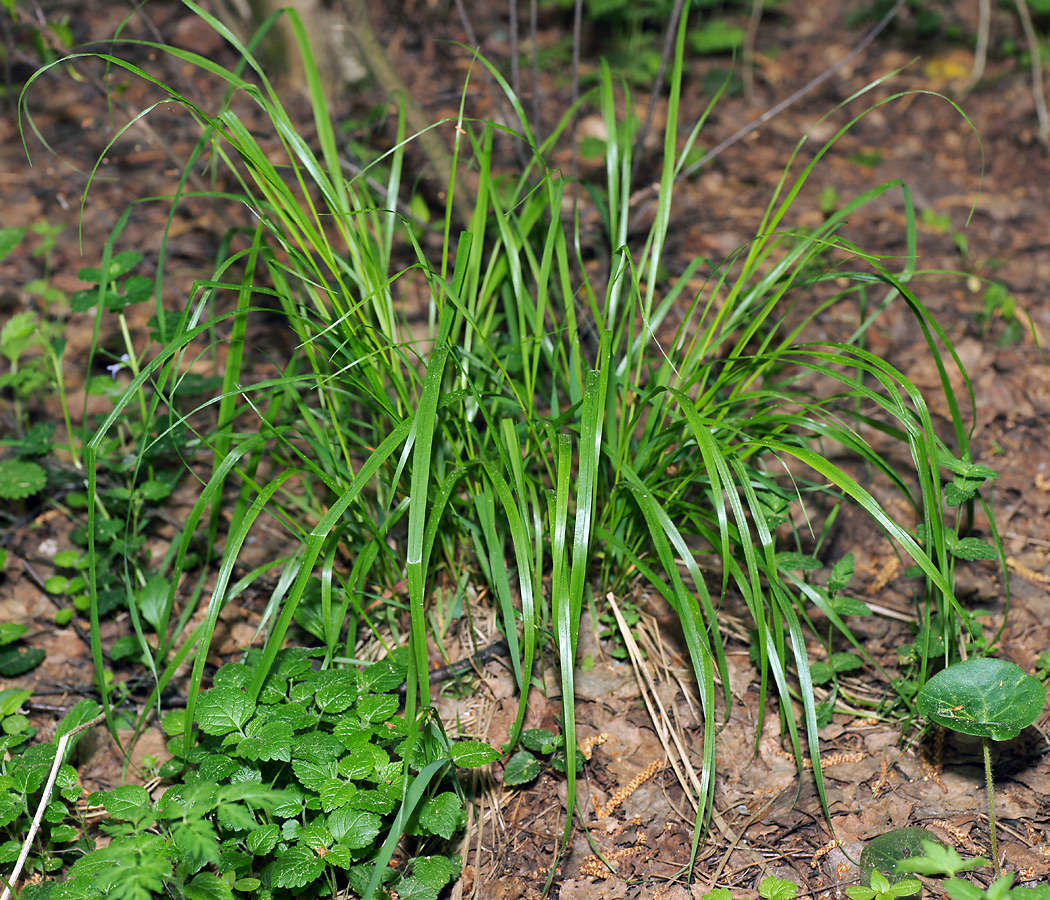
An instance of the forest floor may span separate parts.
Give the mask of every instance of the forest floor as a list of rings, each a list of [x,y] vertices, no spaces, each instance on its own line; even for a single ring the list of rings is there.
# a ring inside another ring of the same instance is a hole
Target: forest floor
[[[974,459],[1001,472],[994,491],[996,520],[1011,567],[1011,601],[999,652],[1031,672],[1050,643],[1050,380],[1041,349],[1050,337],[1050,157],[1039,141],[1028,71],[1016,57],[994,52],[982,84],[959,101],[969,121],[935,90],[951,94],[966,76],[972,55],[957,42],[918,39],[906,22],[889,30],[826,83],[730,148],[678,188],[667,257],[684,264],[697,255],[722,260],[752,236],[801,136],[804,161],[862,106],[825,114],[869,82],[903,68],[868,95],[868,102],[906,92],[859,121],[818,165],[785,226],[804,229],[822,222],[826,210],[892,178],[906,181],[918,210],[919,269],[913,288],[954,344],[974,383]],[[759,687],[742,632],[729,655],[734,703],[719,737],[715,815],[690,886],[680,876],[691,849],[693,818],[671,767],[654,770],[665,754],[632,667],[613,659],[585,624],[580,654],[596,664],[578,676],[580,737],[605,736],[584,767],[575,839],[557,872],[553,895],[565,900],[700,896],[714,881],[752,898],[761,879],[773,873],[827,897],[856,877],[856,869],[832,840],[810,777],[781,748],[778,717],[773,707],[755,744]],[[58,66],[25,99],[54,156],[27,133],[32,168],[21,145],[12,89],[0,127],[0,207],[4,225],[65,224],[46,265],[27,243],[0,265],[0,319],[40,302],[23,288],[41,276],[66,294],[85,287],[75,273],[97,263],[118,216],[137,199],[169,193],[198,133],[186,114],[165,104],[107,148],[116,128],[158,95],[132,80],[110,109],[96,82]],[[978,745],[955,740],[901,742],[900,726],[838,714],[821,735],[833,835],[855,860],[863,841],[894,827],[923,824],[965,851],[989,853]],[[33,688],[32,720],[44,734],[92,680],[90,656],[79,629],[55,627],[52,601],[40,587],[55,551],[68,547],[69,522],[41,507],[2,536],[10,555],[0,585],[0,621],[30,624],[29,642],[48,651],[44,664],[24,678],[0,683]],[[467,865],[456,892],[496,900],[539,896],[555,856],[566,812],[563,782],[547,772],[525,789],[490,787],[463,852]],[[847,54],[863,32],[845,21],[855,3],[817,0],[783,5],[757,31],[753,102],[734,90],[715,107],[701,137],[707,147],[716,144]],[[449,40],[470,43],[451,5],[413,2],[396,16],[373,9],[377,31],[400,72],[433,121],[455,115],[471,55]],[[997,746],[997,800],[1005,865],[1028,881],[1050,878],[1050,758],[1045,716],[1015,741]],[[861,515],[843,512],[836,523],[831,554],[855,554],[857,594],[884,611],[857,626],[867,651],[891,673],[898,670],[897,648],[912,638],[915,580],[906,578],[889,544]],[[647,597],[637,597],[656,695],[700,758],[702,726],[669,613]],[[188,202],[173,226],[166,265],[173,299],[209,272],[228,220],[207,202]],[[931,392],[939,386],[935,362],[905,309],[893,308],[869,333],[869,347]],[[902,193],[894,189],[852,215],[843,235],[868,253],[900,257],[905,249]],[[468,700],[444,699],[447,716],[469,705],[482,734],[498,747],[513,715],[512,682],[499,662],[489,662]],[[179,41],[217,59],[229,51],[193,25],[179,4],[158,1],[130,20],[131,35]],[[995,633],[1007,612],[1003,580],[993,563],[973,563],[959,573],[959,596]],[[166,209],[162,204],[138,204],[114,249],[136,249],[155,262]],[[689,63],[682,120],[698,118],[731,61],[705,56]],[[86,786],[110,786],[119,780],[121,760],[106,737],[83,745],[78,766]],[[231,654],[251,639],[264,599],[245,595],[231,611],[212,653]],[[350,135],[383,141],[393,125],[368,118],[381,96],[368,87],[341,101]],[[113,4],[69,5],[77,41],[109,38],[125,13]],[[91,318],[68,322],[66,360],[73,408],[80,408]],[[539,88],[544,126],[550,129],[567,104],[568,62],[543,68]],[[498,60],[509,52],[501,4],[475,3],[481,50]],[[136,49],[137,63],[179,84],[196,103],[207,104],[207,84],[166,57]],[[564,48],[572,19],[547,12],[540,20],[539,46]],[[553,688],[531,704],[530,725],[554,726],[560,702]],[[259,363],[288,353],[287,335],[251,333]],[[1021,32],[1005,6],[993,17],[993,50]],[[477,77],[467,98],[471,116],[496,115],[491,96]],[[594,810],[644,772],[650,776],[603,818]],[[617,873],[587,874],[595,847],[613,860]],[[986,301],[992,281],[1004,285],[1015,306]],[[43,397],[32,409],[34,417],[59,416],[55,399]],[[159,735],[146,735],[135,754],[163,752]],[[80,216],[87,176],[101,154],[104,159]],[[953,11],[971,35],[977,6]],[[658,166],[659,138],[650,138],[645,165]],[[593,72],[598,37],[589,42],[583,70]],[[934,419],[950,434],[946,407],[933,404]],[[119,620],[106,625],[109,641],[129,627]],[[855,685],[859,693],[889,689],[871,680]]]

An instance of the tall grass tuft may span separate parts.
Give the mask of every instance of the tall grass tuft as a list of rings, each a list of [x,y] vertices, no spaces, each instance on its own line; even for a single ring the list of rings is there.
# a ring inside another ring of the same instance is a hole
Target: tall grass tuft
[[[675,184],[704,119],[679,143],[686,17],[676,31],[655,219],[643,241],[628,240],[635,158],[619,113],[626,90],[603,64],[599,86],[580,101],[599,111],[607,133],[604,184],[591,186],[601,214],[607,271],[589,276],[578,220],[564,217],[567,182],[545,162],[566,133],[575,108],[538,144],[520,101],[495,66],[480,58],[518,118],[510,125],[457,117],[452,171],[471,168],[477,185],[468,229],[454,232],[451,182],[438,254],[400,212],[407,136],[402,117],[394,146],[363,173],[349,173],[301,23],[293,10],[285,11],[303,54],[314,130],[307,140],[246,45],[201,6],[183,2],[236,48],[243,63],[233,70],[186,50],[146,43],[217,78],[227,91],[207,110],[113,52],[89,54],[161,88],[201,129],[191,165],[206,161],[237,184],[212,199],[248,206],[255,226],[232,238],[228,255],[182,310],[165,305],[158,276],[156,351],[84,449],[90,491],[96,491],[94,457],[126,408],[145,390],[148,419],[194,424],[205,410],[180,403],[180,382],[188,358],[225,341],[222,393],[206,405],[218,423],[203,433],[191,466],[200,494],[176,542],[159,640],[148,650],[158,696],[192,659],[187,722],[192,718],[217,620],[232,597],[268,573],[279,576],[261,627],[265,651],[248,690],[256,696],[294,621],[302,622],[323,646],[323,666],[349,664],[362,634],[389,643],[388,624],[408,626],[411,657],[406,709],[428,762],[441,750],[420,710],[430,706],[426,609],[434,580],[466,563],[494,597],[521,698],[506,750],[518,741],[539,650],[551,646],[560,672],[570,805],[574,802],[576,762],[573,676],[583,603],[640,582],[676,610],[701,699],[705,724],[696,838],[712,812],[718,708],[731,700],[719,610],[732,596],[749,611],[761,688],[760,718],[770,689],[803,702],[802,723],[780,705],[801,772],[803,745],[817,759],[818,706],[806,652],[807,630],[818,613],[862,656],[850,617],[871,611],[800,572],[799,523],[825,538],[817,511],[850,501],[863,509],[926,580],[915,610],[927,627],[938,613],[947,648],[967,632],[969,617],[952,596],[954,566],[964,520],[953,515],[942,483],[969,465],[973,393],[952,346],[915,293],[915,215],[908,187],[896,181],[872,187],[810,233],[787,225],[798,192],[850,122],[807,163],[786,170],[754,238],[694,289],[705,260],[686,261],[679,277],[668,276],[667,239],[676,222]],[[865,348],[864,333],[892,304],[904,304],[936,362],[954,433],[939,436],[924,396],[905,374]],[[867,254],[839,234],[847,216],[891,190],[902,195],[908,254],[892,262]],[[298,345],[291,361],[251,384],[243,350],[254,316],[277,308]],[[257,519],[265,514],[287,533],[288,553],[233,583],[238,554]],[[218,548],[216,585],[195,603],[176,598],[190,549],[202,528]],[[808,339],[811,325],[835,304],[849,301],[862,312],[854,333],[842,341]],[[907,528],[864,483],[883,482],[905,500],[922,527]],[[403,297],[408,289],[423,289],[429,305],[425,334],[410,328]],[[407,584],[407,616],[374,607],[375,588]],[[511,139],[525,149],[530,166],[512,174],[499,167],[495,146]],[[243,117],[248,104],[271,124],[280,160]],[[92,642],[100,680],[104,669],[94,594]],[[700,561],[714,553],[721,572],[706,575]],[[188,193],[186,177],[171,202],[172,213]],[[960,372],[964,396],[954,394],[951,368]],[[677,329],[666,324],[675,308],[685,313]],[[895,444],[914,467],[902,473]],[[819,764],[812,773],[825,803]]]

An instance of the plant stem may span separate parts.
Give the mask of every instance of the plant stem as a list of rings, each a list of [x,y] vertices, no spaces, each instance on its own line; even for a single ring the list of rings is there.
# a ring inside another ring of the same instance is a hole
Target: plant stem
[[[997,878],[1002,875],[997,848],[996,827],[994,805],[993,784],[989,742],[987,737],[982,737],[982,744],[984,757],[986,781],[986,790],[988,798],[989,812],[990,843],[994,867]]]

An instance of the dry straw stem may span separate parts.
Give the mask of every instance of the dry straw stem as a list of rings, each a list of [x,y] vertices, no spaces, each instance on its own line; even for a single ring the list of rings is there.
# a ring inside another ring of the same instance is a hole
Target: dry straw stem
[[[11,892],[18,880],[27,858],[33,841],[38,831],[46,808],[51,798],[58,772],[62,764],[67,746],[70,740],[105,720],[105,714],[101,713],[93,719],[74,728],[59,738],[54,760],[31,826],[24,842],[19,856],[8,882],[0,896],[0,900],[8,900]]]

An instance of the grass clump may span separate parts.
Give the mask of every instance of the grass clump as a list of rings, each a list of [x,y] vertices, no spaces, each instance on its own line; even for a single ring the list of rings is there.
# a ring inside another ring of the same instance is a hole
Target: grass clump
[[[500,71],[480,59],[516,113],[511,126],[470,119],[461,105],[442,226],[425,234],[399,213],[407,133],[401,117],[394,147],[362,174],[348,171],[301,24],[293,10],[285,13],[304,54],[314,133],[304,138],[250,51],[213,16],[184,1],[239,51],[232,70],[190,51],[146,43],[217,78],[226,92],[207,110],[114,52],[89,54],[162,90],[165,104],[178,103],[200,127],[200,138],[171,205],[171,217],[188,194],[189,171],[206,160],[237,186],[210,198],[245,205],[254,223],[231,234],[225,255],[181,310],[162,303],[163,261],[152,292],[131,277],[121,254],[108,254],[93,277],[96,315],[120,315],[128,296],[156,303],[150,351],[129,356],[131,381],[85,443],[87,583],[93,654],[103,707],[112,718],[99,625],[104,609],[106,521],[127,537],[139,533],[134,503],[108,514],[106,456],[123,419],[134,412],[127,484],[157,483],[150,453],[173,446],[199,488],[165,559],[157,563],[126,541],[123,597],[153,690],[137,729],[188,666],[185,714],[164,719],[177,752],[164,772],[182,785],[171,801],[137,802],[128,845],[171,856],[184,889],[203,873],[228,883],[260,877],[259,891],[297,891],[309,882],[368,895],[384,882],[391,851],[406,833],[419,856],[397,884],[402,897],[413,878],[444,884],[456,870],[428,841],[453,837],[463,804],[449,766],[490,760],[485,746],[449,742],[431,710],[427,602],[439,578],[457,584],[465,560],[493,596],[521,700],[504,752],[518,745],[538,650],[547,642],[556,655],[563,700],[560,741],[572,808],[578,755],[573,702],[574,665],[583,603],[641,583],[675,608],[702,702],[705,727],[701,776],[688,799],[698,814],[694,849],[711,810],[718,708],[731,698],[718,610],[732,595],[748,608],[762,693],[802,699],[802,723],[781,707],[800,770],[804,743],[818,757],[817,727],[838,701],[834,689],[818,704],[805,647],[817,617],[854,656],[832,656],[824,682],[869,658],[849,623],[871,609],[844,593],[852,563],[833,559],[829,578],[816,578],[829,525],[808,536],[802,518],[810,508],[856,503],[919,569],[916,618],[928,627],[937,613],[943,648],[952,648],[973,623],[951,594],[956,560],[972,550],[967,516],[990,475],[970,459],[971,392],[956,398],[948,370],[960,361],[913,289],[915,216],[907,186],[894,182],[872,187],[805,234],[784,225],[794,200],[834,138],[794,177],[786,170],[753,240],[717,268],[695,258],[668,275],[674,189],[707,114],[678,142],[687,17],[676,32],[655,217],[642,241],[631,240],[634,157],[619,111],[631,97],[603,65],[599,87],[587,97],[605,123],[604,183],[589,186],[601,219],[604,269],[591,275],[577,221],[562,216],[571,187],[546,162],[577,110],[569,110],[542,144]],[[864,347],[864,333],[893,303],[904,304],[935,359],[953,426],[950,447],[936,431],[923,393],[899,370]],[[206,693],[205,666],[219,617],[235,596],[272,575],[260,646],[220,672]],[[847,216],[892,189],[903,193],[909,251],[898,272],[839,235]],[[261,381],[247,377],[249,320],[277,309],[294,337],[297,353]],[[240,552],[261,515],[280,525],[289,551],[234,580]],[[360,691],[374,669],[362,667],[362,635],[403,665],[404,701],[384,690]],[[859,309],[855,330],[840,340],[806,341],[807,327],[844,301]],[[211,353],[220,382],[209,400],[191,397],[187,364]],[[894,489],[922,525],[909,529],[861,483],[871,478]],[[453,200],[469,167],[473,207],[465,228],[453,228]],[[149,827],[192,819],[193,849],[183,849],[174,828],[162,849]],[[524,149],[528,164],[510,174],[498,167],[498,148],[510,140]],[[412,290],[425,295],[426,328],[409,321],[402,298]],[[372,601],[381,589],[403,584],[408,603],[376,610]],[[248,123],[245,107],[269,121],[279,154]],[[288,651],[294,622],[317,639],[309,652]],[[202,564],[214,564],[214,582],[179,591]],[[359,835],[341,821],[348,808],[369,824]],[[713,553],[721,573],[705,578],[699,560]],[[898,445],[915,467],[905,476],[890,445]],[[72,875],[97,878],[91,854]],[[409,633],[403,659],[391,647],[402,628]],[[931,657],[920,648],[915,665],[921,682]],[[218,786],[203,807],[197,784]],[[949,497],[945,481],[966,481]],[[823,801],[820,765],[812,768]]]

